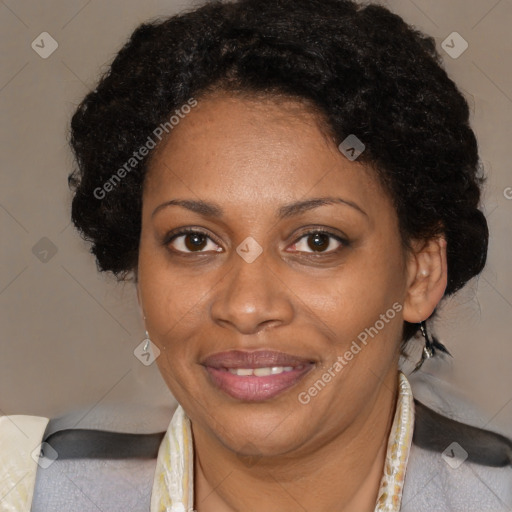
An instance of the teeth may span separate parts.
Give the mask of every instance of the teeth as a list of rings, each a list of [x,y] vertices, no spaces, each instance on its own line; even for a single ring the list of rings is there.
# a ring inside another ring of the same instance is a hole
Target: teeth
[[[231,368],[227,370],[234,375],[241,376],[255,376],[260,377],[272,375],[276,375],[285,372],[289,372],[294,370],[294,367],[290,366],[279,366],[275,367],[267,367],[251,369],[235,368]],[[295,367],[298,369],[302,369],[303,365]]]
[[[253,370],[251,369],[235,369],[233,372],[233,368],[229,370],[236,375],[243,376],[249,376],[253,374]]]
[[[264,376],[268,376],[272,374],[274,369],[275,370],[279,370],[279,374],[280,373],[282,372],[282,368],[274,368],[267,367],[263,368],[257,368],[253,370],[255,376],[260,377]]]

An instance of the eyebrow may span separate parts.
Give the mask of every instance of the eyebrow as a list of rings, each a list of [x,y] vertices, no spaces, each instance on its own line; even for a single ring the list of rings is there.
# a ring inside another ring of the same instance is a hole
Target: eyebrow
[[[336,204],[341,204],[349,206],[364,215],[368,217],[368,214],[358,205],[351,201],[337,197],[319,197],[291,203],[280,207],[277,212],[277,218],[283,219],[298,215],[306,211],[327,205]],[[154,217],[157,212],[169,206],[180,206],[201,215],[220,218],[224,215],[224,211],[218,204],[201,200],[175,199],[161,204],[155,208],[151,216]]]

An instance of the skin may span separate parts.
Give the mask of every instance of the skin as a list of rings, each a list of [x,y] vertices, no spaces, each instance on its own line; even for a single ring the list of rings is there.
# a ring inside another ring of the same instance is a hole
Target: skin
[[[198,98],[198,106],[178,124],[153,156],[144,186],[137,291],[147,330],[161,352],[156,363],[169,388],[191,419],[195,454],[195,509],[199,512],[265,511],[366,512],[374,511],[396,402],[398,358],[403,320],[419,322],[430,316],[446,289],[446,243],[442,238],[411,242],[412,250],[405,250],[400,238],[395,208],[371,170],[348,160],[323,128],[323,119],[304,103],[220,92]],[[266,348],[314,360],[316,366],[292,388],[271,399],[257,403],[235,400],[214,386],[200,362],[208,355],[231,349],[254,350]],[[396,301],[404,307],[306,406],[298,401],[298,393],[308,390],[364,330],[376,322]],[[339,203],[320,206],[280,220],[276,211],[286,203],[328,196],[344,198],[358,207]],[[163,207],[152,216],[156,207],[172,199],[201,200],[216,203],[224,212],[220,218],[176,206]],[[195,250],[190,235],[180,236],[165,246],[166,233],[187,226],[207,232],[201,247]],[[235,249],[248,237],[255,239],[264,251],[250,264]],[[313,235],[302,235],[308,228],[319,228],[348,239],[348,245],[331,238],[320,239],[326,244],[315,251]]]

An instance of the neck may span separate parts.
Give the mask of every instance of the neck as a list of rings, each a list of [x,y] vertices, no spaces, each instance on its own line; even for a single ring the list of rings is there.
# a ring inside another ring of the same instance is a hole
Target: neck
[[[192,424],[195,450],[194,461],[194,502],[196,512],[228,512],[262,510],[278,510],[282,512],[294,512],[300,509],[322,512],[374,512],[386,456],[388,440],[395,412],[398,389],[396,371],[390,373],[377,390],[373,398],[353,423],[327,442],[304,455],[296,456],[263,457],[250,463],[239,458],[209,434]]]

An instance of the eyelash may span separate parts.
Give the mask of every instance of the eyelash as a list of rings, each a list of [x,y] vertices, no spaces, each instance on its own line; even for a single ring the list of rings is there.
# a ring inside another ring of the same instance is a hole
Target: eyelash
[[[321,255],[331,255],[337,253],[343,246],[347,247],[349,245],[349,241],[331,232],[318,228],[313,228],[301,234],[291,245],[294,245],[307,236],[317,234],[326,235],[334,239],[342,244],[342,246],[336,249],[324,252],[311,252],[297,251],[302,253],[316,256]],[[181,236],[189,234],[197,234],[202,235],[219,245],[215,240],[213,240],[209,234],[199,229],[191,228],[184,228],[176,232],[171,232],[166,235],[163,242],[163,246],[167,246],[173,241]],[[195,251],[187,252],[176,250],[174,251],[181,255],[198,254],[202,254],[202,251]]]

